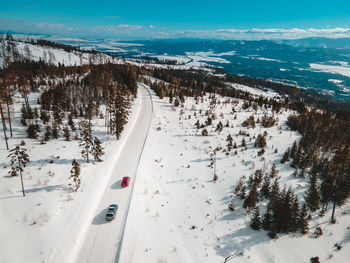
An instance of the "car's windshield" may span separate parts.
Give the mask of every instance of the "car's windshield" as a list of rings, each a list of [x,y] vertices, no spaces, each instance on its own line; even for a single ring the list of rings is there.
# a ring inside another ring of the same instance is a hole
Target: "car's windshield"
[[[113,214],[109,214],[105,215],[108,217],[113,217]]]

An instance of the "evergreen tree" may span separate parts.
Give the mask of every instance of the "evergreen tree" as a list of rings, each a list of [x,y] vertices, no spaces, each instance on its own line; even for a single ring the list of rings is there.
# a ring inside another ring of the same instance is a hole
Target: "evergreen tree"
[[[311,211],[317,211],[315,210],[319,209],[319,195],[317,183],[317,174],[314,172],[312,172],[309,179],[308,185],[308,189],[306,194],[305,199],[307,205]]]
[[[308,218],[307,207],[305,203],[304,203],[301,210],[299,218],[299,228],[300,232],[304,235],[308,233],[309,229],[308,222]]]
[[[101,141],[97,138],[99,137],[94,137],[93,145],[91,154],[92,154],[93,157],[95,161],[102,161],[101,156],[104,154],[103,149],[101,145]]]
[[[254,210],[250,223],[250,227],[255,230],[259,230],[261,228],[261,224],[260,211],[259,207],[256,207]]]
[[[63,130],[63,134],[66,140],[66,141],[70,141],[70,132],[68,126],[66,126],[68,125],[64,126]]]
[[[8,173],[12,176],[16,176],[20,175],[23,196],[25,196],[22,172],[23,174],[23,168],[25,168],[28,162],[30,162],[28,155],[26,152],[26,148],[20,147],[22,146],[17,145],[14,149],[10,150],[10,154],[8,156],[10,159],[11,171]]]
[[[59,135],[59,131],[58,126],[56,122],[53,122],[52,131],[52,138],[54,139],[58,139]]]
[[[289,161],[290,152],[290,148],[288,146],[288,148],[284,154],[280,162],[283,164],[287,162],[288,161]]]
[[[260,196],[263,198],[268,198],[270,195],[270,186],[271,180],[269,176],[265,175],[262,182],[262,186],[260,190]]]
[[[44,136],[44,141],[48,141],[52,138],[51,137],[52,132],[51,127],[50,125],[46,125]]]
[[[76,191],[79,189],[81,183],[80,176],[80,165],[74,158],[72,162],[72,167],[70,173],[71,173],[70,178],[73,178],[73,183],[74,181],[75,186],[73,190]]]
[[[257,188],[255,184],[253,184],[248,195],[245,199],[243,204],[243,208],[249,210],[256,207],[256,203],[258,202],[258,197]]]
[[[220,120],[216,127],[216,132],[217,130],[219,135],[223,129],[223,125],[221,121]]]
[[[28,126],[27,133],[27,137],[33,139],[37,139],[38,137],[37,127],[36,124],[32,123],[31,122]]]
[[[290,231],[292,232],[296,232],[298,231],[299,223],[300,214],[299,207],[299,202],[297,197],[295,196],[292,203],[292,206],[290,218]]]
[[[114,120],[113,120],[115,128],[115,133],[117,140],[119,140],[125,124],[127,123],[128,111],[129,105],[129,101],[126,93],[123,89],[123,88],[118,86],[114,103],[115,103],[115,105]]]
[[[272,166],[269,174],[270,178],[272,178],[272,179],[276,177],[277,176],[279,171],[278,170],[276,167],[276,165],[274,162]]]
[[[89,154],[91,154],[92,150],[93,143],[91,127],[89,123],[86,121],[82,121],[81,124],[82,129],[81,136],[81,141],[79,145],[82,149],[81,153],[83,158],[89,163]]]
[[[241,144],[242,147],[246,147],[247,146],[246,143],[245,139],[243,137]]]
[[[265,148],[267,144],[266,141],[265,137],[263,135],[259,134],[258,134],[257,138],[254,144],[254,147],[263,148]]]
[[[269,202],[267,206],[266,212],[265,213],[263,217],[262,224],[262,228],[265,230],[270,230],[272,222],[273,222],[273,218],[271,214],[271,203]]]
[[[296,153],[298,148],[297,145],[296,141],[295,140],[290,151],[290,158],[293,159],[295,155],[295,153]]]

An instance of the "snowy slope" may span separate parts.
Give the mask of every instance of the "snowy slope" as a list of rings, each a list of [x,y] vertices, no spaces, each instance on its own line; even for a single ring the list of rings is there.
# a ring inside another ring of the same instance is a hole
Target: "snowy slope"
[[[117,63],[122,63],[121,59],[116,58],[102,53],[95,54],[75,51],[70,52],[64,51],[66,50],[45,46],[35,45],[19,41],[13,41],[18,52],[22,58],[31,60],[36,61],[42,60],[50,64],[58,65],[58,63],[63,64],[66,66],[74,66],[90,64]],[[3,66],[3,61],[2,54],[0,51],[0,68],[4,67]]]
[[[93,134],[98,136],[103,143],[104,151],[103,162],[87,164],[81,157],[79,141],[75,140],[68,142],[61,138],[57,140],[52,140],[43,145],[37,140],[26,139],[25,128],[20,123],[20,109],[23,99],[18,95],[14,97],[15,102],[13,123],[14,137],[9,139],[9,145],[11,149],[24,138],[30,161],[24,172],[24,185],[27,197],[21,197],[21,189],[20,178],[8,176],[9,166],[8,152],[5,146],[2,132],[0,136],[0,230],[1,235],[0,242],[0,263],[40,262],[68,262],[83,241],[84,233],[91,223],[91,219],[96,216],[95,210],[110,178],[114,172],[115,163],[121,150],[139,115],[141,103],[141,97],[135,100],[129,120],[120,140],[116,141],[114,136],[107,135],[104,125],[104,119],[93,119]],[[76,158],[81,165],[81,188],[74,193],[69,185],[73,181],[69,178],[72,159]],[[29,96],[31,106],[35,105],[39,93],[34,93]]]
[[[168,99],[155,99],[155,113],[150,134],[141,163],[126,229],[126,238],[124,243],[120,262],[127,263],[141,262],[148,263],[160,262],[165,263],[186,263],[199,262],[203,263],[224,262],[225,258],[232,255],[228,262],[248,262],[255,263],[282,262],[309,262],[311,257],[319,256],[322,262],[347,262],[350,255],[350,205],[337,209],[338,223],[334,225],[329,223],[330,211],[322,218],[315,214],[310,225],[310,234],[314,231],[316,226],[320,226],[324,234],[318,239],[313,238],[312,234],[304,236],[300,234],[279,234],[279,239],[273,240],[268,237],[266,231],[254,231],[249,226],[250,215],[242,207],[243,201],[233,196],[233,190],[241,176],[247,177],[257,169],[269,169],[274,162],[277,166],[282,188],[284,184],[293,187],[301,201],[305,190],[306,181],[292,176],[294,170],[287,164],[280,164],[281,155],[300,135],[289,130],[286,124],[286,118],[293,112],[283,110],[278,116],[278,125],[270,128],[263,128],[258,124],[256,128],[246,129],[240,124],[255,112],[241,109],[242,101],[235,102],[231,99],[218,97],[221,102],[215,109],[217,118],[209,129],[209,136],[202,136],[194,125],[197,118],[203,123],[206,118],[203,114],[208,107],[210,101],[207,96],[203,103],[196,104],[192,98],[187,98],[184,107],[175,108],[169,104]],[[217,146],[225,147],[227,134],[231,134],[238,147],[236,156],[232,153],[227,157],[222,151],[217,154],[216,172],[219,178],[217,182],[213,181],[213,169],[209,168],[209,153]],[[248,150],[243,151],[239,145],[244,136],[238,134],[240,130],[246,130],[251,136],[268,131],[267,149],[263,157],[257,157],[258,149],[253,146],[254,141],[246,137]],[[220,120],[224,125],[229,119],[230,128],[225,127],[220,135],[214,130],[216,125]],[[271,110],[259,108],[255,116],[261,117],[266,113],[271,115]],[[228,206],[233,198],[236,205],[236,212],[229,211]],[[343,247],[338,251],[334,246],[339,241]],[[230,113],[233,105],[238,113]]]

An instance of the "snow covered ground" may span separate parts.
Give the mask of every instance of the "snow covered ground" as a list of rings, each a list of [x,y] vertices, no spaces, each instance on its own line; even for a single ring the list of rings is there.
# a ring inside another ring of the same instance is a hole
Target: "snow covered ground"
[[[141,111],[141,95],[134,101],[131,115],[120,140],[116,141],[114,136],[107,135],[104,125],[104,119],[94,119],[93,124],[93,134],[99,137],[103,143],[105,154],[102,158],[103,162],[87,164],[81,157],[79,141],[75,140],[68,142],[61,138],[57,140],[52,140],[43,145],[39,141],[26,138],[26,128],[20,124],[20,109],[23,99],[18,95],[14,97],[15,102],[13,123],[14,137],[9,139],[10,149],[25,139],[30,162],[23,175],[26,196],[22,198],[20,178],[7,175],[9,168],[8,152],[5,147],[2,132],[0,136],[0,229],[1,236],[0,241],[0,263],[43,262],[69,262],[69,259],[74,258],[82,243],[86,232],[96,216],[96,210],[112,175],[120,177],[115,171],[116,161],[125,149],[129,135],[136,124]],[[81,188],[76,192],[72,192],[70,185],[73,179],[69,179],[72,159],[76,158],[81,165]],[[29,98],[32,108],[36,104],[38,93],[32,93]]]
[[[322,219],[315,213],[310,224],[310,234],[305,236],[298,234],[280,234],[277,240],[270,239],[265,231],[254,231],[249,226],[250,214],[242,208],[242,201],[234,196],[233,191],[240,177],[247,177],[257,169],[269,170],[274,162],[279,171],[281,185],[292,186],[302,201],[307,181],[291,176],[294,170],[287,164],[280,164],[282,154],[300,135],[289,130],[286,124],[286,119],[291,112],[284,110],[277,116],[278,124],[270,128],[262,128],[259,123],[255,128],[246,129],[240,124],[255,112],[242,109],[242,101],[218,97],[221,103],[214,109],[217,118],[209,128],[209,135],[204,137],[194,124],[198,118],[203,123],[207,117],[203,114],[208,107],[210,101],[207,96],[203,103],[196,104],[192,98],[187,98],[184,108],[171,106],[167,99],[154,98],[155,107],[151,130],[141,162],[126,228],[125,239],[123,244],[120,262],[127,263],[143,262],[148,263],[186,263],[199,262],[203,263],[224,262],[225,258],[232,255],[228,262],[252,262],[256,263],[281,262],[309,262],[311,257],[319,256],[322,262],[347,262],[350,255],[350,205],[337,209],[338,223],[334,225],[329,223],[330,211]],[[213,182],[213,169],[208,167],[212,150],[219,145],[225,148],[228,133],[232,136],[238,147],[236,156],[232,150],[228,157],[221,151],[217,152],[216,172],[219,179]],[[253,146],[254,140],[249,139],[267,130],[267,149],[262,158],[257,156],[258,149]],[[225,125],[228,120],[230,127],[225,127],[219,136],[215,129],[216,125],[220,120]],[[317,239],[312,236],[316,226],[322,227],[323,235]],[[261,118],[265,113],[271,114],[271,110],[259,108],[254,116]],[[236,205],[236,209],[233,213],[227,208],[232,199]],[[244,136],[248,149],[242,151],[241,141]],[[246,130],[251,136],[238,135],[240,130]],[[338,242],[343,246],[339,251],[333,246]],[[237,112],[231,113],[233,105]]]

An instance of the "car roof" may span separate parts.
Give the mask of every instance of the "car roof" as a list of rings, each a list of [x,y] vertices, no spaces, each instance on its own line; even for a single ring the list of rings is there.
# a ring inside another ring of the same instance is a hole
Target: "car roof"
[[[116,204],[110,204],[109,207],[114,207],[118,208],[118,205]]]

